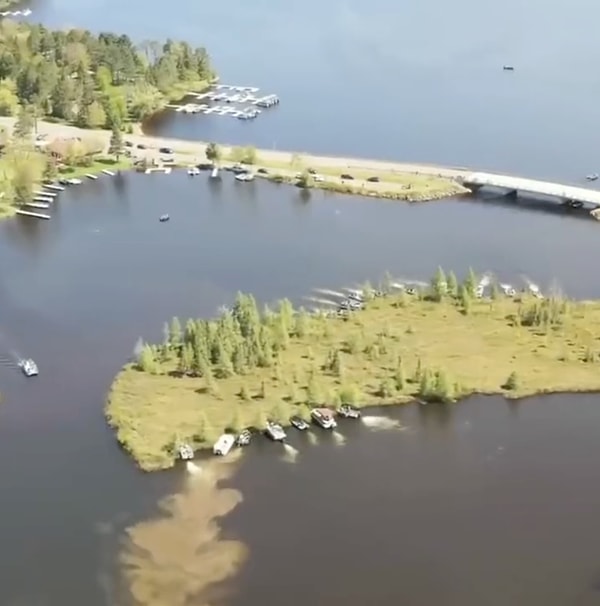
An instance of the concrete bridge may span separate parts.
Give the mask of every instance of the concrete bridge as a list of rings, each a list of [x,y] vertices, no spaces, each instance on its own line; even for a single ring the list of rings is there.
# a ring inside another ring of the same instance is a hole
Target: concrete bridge
[[[464,184],[471,189],[478,189],[487,186],[506,190],[509,195],[517,195],[518,191],[534,195],[538,195],[558,198],[572,206],[581,206],[586,205],[594,209],[600,208],[600,191],[592,189],[549,182],[482,172],[463,174],[461,179]]]

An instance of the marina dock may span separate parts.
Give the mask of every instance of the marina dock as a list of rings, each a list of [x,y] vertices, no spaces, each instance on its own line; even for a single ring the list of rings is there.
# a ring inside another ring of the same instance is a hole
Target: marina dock
[[[50,203],[54,203],[54,198],[48,196],[42,195],[44,196],[35,196],[33,199],[34,202]]]
[[[41,196],[55,198],[58,194],[55,192],[51,192],[43,190],[37,190],[32,193],[36,196]]]
[[[29,207],[36,208],[45,209],[50,207],[50,204],[46,202],[28,202],[24,204]]]
[[[41,219],[48,220],[52,217],[49,216],[51,215],[34,212],[19,209],[19,210],[16,211],[16,214],[24,216],[33,217]]]
[[[188,103],[184,105],[170,105],[166,106],[176,111],[190,114],[219,115],[233,117],[244,120],[256,118],[262,110],[258,108],[266,109],[276,106],[280,101],[278,95],[270,94],[259,96],[255,95],[259,92],[259,87],[253,87],[229,85],[217,85],[214,90],[198,94],[190,91],[189,95],[202,103]],[[215,103],[223,102],[228,105],[210,105],[209,102]]]
[[[65,187],[60,185],[50,184],[46,185],[44,185],[44,188],[52,191],[61,192],[65,190]]]

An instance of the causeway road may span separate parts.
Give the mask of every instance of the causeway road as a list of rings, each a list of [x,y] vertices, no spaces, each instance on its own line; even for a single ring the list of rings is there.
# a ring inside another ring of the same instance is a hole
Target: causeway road
[[[460,179],[473,171],[465,167],[442,167],[433,165],[395,162],[337,156],[324,156],[301,152],[256,149],[260,160],[258,164],[286,166],[290,166],[294,158],[300,158],[303,165],[313,167],[316,171],[320,168],[337,169],[341,172],[348,171],[373,171],[400,175],[413,174],[451,179]],[[145,135],[139,129],[133,134],[124,136],[125,140],[131,142],[134,146],[145,145],[150,155],[155,154],[160,147],[172,148],[177,155],[186,157],[177,159],[190,164],[206,161],[205,152],[207,143],[203,142]],[[106,130],[81,129],[77,127],[37,120],[37,133],[51,138],[71,138],[78,137],[82,139],[91,138],[103,142],[107,150],[111,132]],[[0,128],[12,133],[16,119],[11,117],[0,117]],[[225,155],[230,151],[231,146],[219,144]],[[136,155],[144,155],[143,151],[136,151]]]

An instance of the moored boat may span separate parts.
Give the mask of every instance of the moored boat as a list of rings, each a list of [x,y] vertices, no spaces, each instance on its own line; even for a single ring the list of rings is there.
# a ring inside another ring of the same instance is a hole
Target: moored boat
[[[311,412],[311,418],[320,426],[325,429],[333,429],[337,427],[337,423],[334,417],[333,411],[327,408],[314,408]]]

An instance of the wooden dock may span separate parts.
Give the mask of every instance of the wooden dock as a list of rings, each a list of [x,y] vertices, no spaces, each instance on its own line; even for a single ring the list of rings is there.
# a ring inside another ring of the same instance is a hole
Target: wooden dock
[[[106,175],[111,176],[115,176],[115,173],[112,171],[105,169],[104,168],[101,172]]]
[[[24,216],[33,217],[41,219],[48,220],[52,217],[49,216],[51,215],[34,212],[19,209],[19,210],[16,211],[16,214]]]
[[[33,192],[34,195],[37,196],[51,197],[52,198],[56,197],[59,194],[56,192],[51,192],[44,190],[38,190]]]
[[[54,198],[47,196],[42,196],[44,195],[40,196],[35,196],[33,199],[33,201],[38,202],[43,202],[52,203],[54,202]]]
[[[46,209],[50,207],[50,204],[46,202],[28,202],[24,205],[34,208]]]
[[[61,192],[65,190],[65,187],[60,185],[52,184],[47,184],[49,185],[44,185],[44,188],[47,189],[58,192]]]

